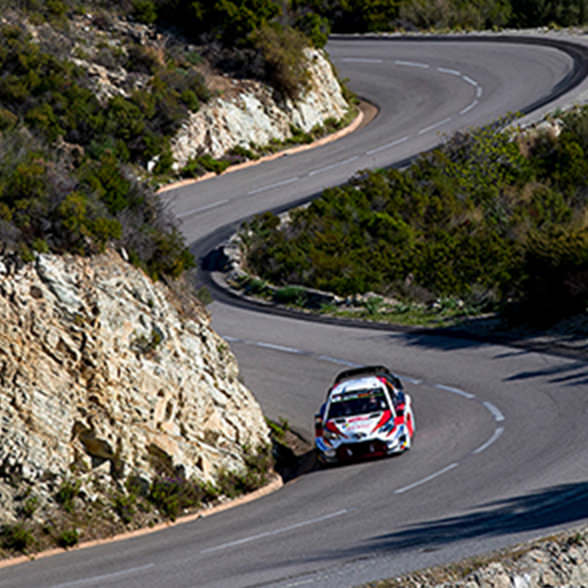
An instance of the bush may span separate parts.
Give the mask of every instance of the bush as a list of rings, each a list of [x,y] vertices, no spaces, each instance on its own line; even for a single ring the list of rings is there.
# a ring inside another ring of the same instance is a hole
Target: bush
[[[39,500],[38,502],[38,497],[34,496],[29,496],[26,500],[22,508],[22,514],[27,518],[31,518],[36,510],[38,506]]]
[[[295,98],[308,87],[309,80],[306,60],[303,50],[307,42],[305,36],[293,29],[275,24],[264,24],[250,35],[251,42],[261,53],[264,60],[266,80],[285,95],[291,98]]]
[[[125,494],[126,493],[119,492],[114,496],[113,503],[113,508],[124,524],[129,524],[133,519],[136,512],[136,495],[130,492]]]
[[[157,19],[157,9],[155,3],[151,0],[132,0],[132,14],[137,21],[147,24],[153,24]]]
[[[229,161],[218,160],[209,155],[205,155],[190,159],[182,169],[181,174],[182,177],[198,177],[205,174],[207,172],[212,172],[216,174],[221,174],[229,167],[230,163]]]
[[[552,227],[548,231],[536,232],[530,236],[523,267],[525,278],[522,290],[522,310],[526,319],[540,325],[548,324],[567,315],[583,312],[588,308],[588,235],[585,230],[567,229],[563,227]]]
[[[245,470],[240,472],[224,470],[220,473],[217,479],[217,488],[220,494],[233,498],[247,492],[252,491],[264,485],[267,481],[267,476],[273,465],[271,446],[259,448],[257,452],[252,452],[247,448],[245,448]]]
[[[23,552],[27,550],[27,548],[31,546],[34,540],[32,533],[22,524],[18,523],[13,525],[4,525],[2,528],[1,539],[3,548]]]
[[[163,514],[167,517],[173,520],[186,509],[200,506],[201,502],[208,495],[205,489],[200,483],[187,480],[180,477],[175,478],[167,477],[153,480],[149,495],[149,499],[158,509]]]
[[[550,313],[540,307],[540,301],[556,301],[557,312],[583,311],[588,301],[588,268],[584,226],[588,213],[588,171],[583,153],[588,144],[588,108],[565,116],[564,132],[557,138],[523,145],[501,130],[499,124],[456,135],[442,147],[424,155],[405,171],[364,172],[348,185],[327,190],[308,206],[291,212],[287,223],[270,214],[259,216],[243,226],[241,236],[249,269],[263,280],[284,287],[277,296],[292,303],[297,294],[286,285],[294,283],[347,296],[372,291],[379,294],[428,300],[452,297],[494,307],[510,300],[523,300],[531,311],[547,318]],[[377,314],[377,308],[368,308],[368,313]]]
[[[61,532],[56,539],[57,544],[61,547],[65,549],[75,546],[79,541],[79,534],[78,530],[74,528],[69,528],[71,529],[66,529]]]
[[[81,485],[80,481],[64,480],[61,484],[55,496],[56,501],[57,501],[67,513],[72,513],[74,509],[74,500],[79,494]]]
[[[300,306],[305,306],[307,299],[307,295],[304,288],[297,286],[289,286],[275,291],[273,298],[276,303],[281,304]]]

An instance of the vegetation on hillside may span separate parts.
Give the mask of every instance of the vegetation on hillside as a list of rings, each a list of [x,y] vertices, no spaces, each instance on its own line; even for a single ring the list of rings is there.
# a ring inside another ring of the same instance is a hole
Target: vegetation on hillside
[[[458,134],[441,147],[420,157],[406,172],[394,169],[363,173],[346,186],[328,189],[308,206],[292,212],[288,223],[281,223],[276,216],[267,212],[245,225],[242,235],[247,248],[247,263],[253,272],[276,285],[298,284],[346,295],[369,292],[428,302],[443,296],[457,296],[481,310],[519,301],[527,316],[546,322],[585,309],[588,302],[588,158],[588,108],[563,116],[564,127],[559,137],[548,133],[529,134],[517,141],[497,123],[475,131]]]
[[[0,215],[0,235],[3,242],[21,251],[25,258],[34,250],[41,251],[89,253],[101,250],[109,242],[116,242],[127,249],[131,258],[156,277],[165,274],[176,276],[194,263],[179,234],[149,186],[137,180],[132,166],[158,156],[160,168],[169,165],[168,141],[190,109],[197,108],[199,99],[206,99],[207,92],[200,76],[193,70],[180,68],[179,64],[158,65],[153,61],[153,75],[147,88],[133,92],[129,97],[115,96],[103,104],[88,87],[83,70],[44,50],[19,27],[6,25],[0,28]]]
[[[93,253],[112,243],[125,248],[133,262],[145,268],[154,277],[177,276],[195,263],[178,230],[144,178],[146,167],[157,175],[170,173],[173,163],[169,143],[190,111],[197,111],[210,95],[199,67],[203,57],[184,48],[186,39],[201,43],[215,65],[267,80],[278,90],[293,97],[307,83],[302,51],[308,41],[302,32],[278,21],[281,6],[271,1],[255,0],[239,4],[186,2],[179,0],[136,0],[114,3],[104,0],[83,3],[78,0],[25,0],[16,7],[0,2],[12,17],[0,27],[0,241],[29,259],[35,251]],[[93,61],[112,70],[123,67],[132,83],[120,91],[101,97],[94,91],[86,68],[75,64],[71,57],[73,19],[91,12],[92,25],[104,31],[116,29],[118,17],[157,25],[160,31],[176,31],[176,41],[164,47],[128,39],[128,45],[119,45],[106,35],[94,46],[77,43],[74,53],[76,59]],[[34,38],[25,24],[27,20],[44,31]]]
[[[286,96],[295,96],[306,83],[301,51],[307,42],[323,47],[329,30],[351,32],[421,27],[487,27],[507,25],[574,24],[585,20],[585,0],[494,0],[487,2],[400,0],[224,0],[220,3],[188,0],[126,0],[116,3],[109,0],[24,0],[16,5],[0,0],[4,12],[19,10],[23,18],[12,19],[0,31],[0,239],[29,259],[34,251],[93,253],[111,242],[126,248],[132,260],[155,277],[179,274],[194,263],[178,230],[145,181],[138,180],[147,166],[156,174],[169,174],[173,162],[168,144],[184,119],[210,97],[198,65],[203,56],[180,49],[182,40],[198,44],[207,60],[233,75],[263,78]],[[97,60],[110,67],[123,66],[138,82],[125,92],[101,99],[91,88],[87,71],[71,62],[66,43],[57,42],[51,33],[32,38],[24,24],[25,18],[38,27],[48,23],[67,40],[73,17],[88,14],[107,31],[117,18],[153,25],[160,31],[174,32],[179,43],[159,50],[138,41],[118,48],[103,42]],[[418,253],[425,259],[453,255],[469,239],[484,244],[470,261],[451,259],[445,277],[409,272],[422,287],[432,291],[460,290],[460,281],[496,249],[494,273],[507,272],[516,253],[505,254],[493,240],[496,231],[484,230],[484,239],[461,231],[457,244],[438,244]],[[343,291],[362,291],[368,278],[348,269],[341,260],[321,275],[320,286]],[[391,256],[382,248],[383,266],[398,276],[412,267],[409,254]],[[399,242],[418,242],[418,236],[407,220],[395,219],[393,229]],[[299,262],[277,256],[268,271],[283,281]],[[549,246],[542,236],[526,240],[534,245],[535,256],[525,253],[528,266],[541,263]],[[322,252],[313,259],[314,269],[301,259],[304,278],[296,281],[307,282],[325,266]],[[324,195],[330,207],[346,209],[347,188]],[[513,173],[512,181],[527,185],[522,169],[532,177],[538,167],[525,157],[520,169]],[[483,289],[492,282],[493,299],[511,295],[492,276],[475,282]],[[364,229],[374,235],[390,233],[389,218],[381,217]],[[386,179],[389,184],[409,182],[409,192],[420,193],[420,178]],[[443,222],[443,213],[428,211],[428,228]],[[461,158],[467,158],[473,139],[461,137]],[[197,169],[215,169],[224,162],[196,161]],[[422,172],[438,184],[442,181],[422,163]],[[359,245],[357,226],[345,239]],[[482,209],[488,197],[479,195],[472,206]],[[370,274],[369,281],[380,285],[388,279],[378,275]],[[549,185],[540,197],[549,200],[552,189]],[[418,213],[416,202],[406,206]],[[550,170],[544,170],[542,185]]]
[[[312,14],[316,18],[326,20],[332,32],[341,33],[355,33],[400,30],[435,29],[439,30],[456,29],[488,29],[498,27],[573,26],[585,23],[588,16],[587,0],[382,0],[291,0],[291,7],[299,13]]]
[[[57,547],[70,548],[79,543],[122,533],[133,529],[151,527],[165,521],[174,521],[179,517],[216,504],[222,499],[231,499],[267,485],[274,463],[272,446],[263,446],[254,451],[244,447],[244,465],[241,471],[219,470],[215,482],[187,479],[169,467],[162,467],[151,483],[138,476],[128,476],[124,482],[105,488],[102,482],[89,482],[82,472],[75,471],[69,476],[52,482],[53,491],[48,505],[47,497],[39,497],[30,486],[19,495],[20,504],[16,521],[0,524],[0,560],[14,557],[22,553],[31,554]],[[100,500],[88,500],[86,492],[88,488],[102,496]]]

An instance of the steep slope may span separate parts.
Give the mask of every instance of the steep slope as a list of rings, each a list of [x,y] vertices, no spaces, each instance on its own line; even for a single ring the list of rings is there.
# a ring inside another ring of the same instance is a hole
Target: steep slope
[[[221,471],[244,471],[246,454],[269,443],[268,430],[257,401],[240,381],[236,361],[225,342],[210,327],[207,313],[189,294],[181,299],[162,283],[155,283],[112,251],[95,258],[41,255],[35,262],[20,266],[9,257],[3,257],[0,264],[0,414],[2,441],[0,448],[0,500],[2,521],[15,519],[24,498],[35,494],[39,501],[38,517],[52,510],[58,485],[70,475],[81,482],[81,491],[90,500],[122,484],[131,477],[147,485],[161,472],[212,483]]]

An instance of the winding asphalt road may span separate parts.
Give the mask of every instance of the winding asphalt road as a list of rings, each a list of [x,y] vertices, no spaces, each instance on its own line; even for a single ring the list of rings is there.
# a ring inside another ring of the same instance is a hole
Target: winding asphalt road
[[[310,472],[265,498],[207,518],[134,539],[68,553],[0,570],[0,587],[15,586],[109,586],[142,587],[349,586],[486,551],[588,520],[588,364],[582,361],[463,339],[310,322],[270,315],[216,301],[211,306],[214,327],[230,341],[246,381],[270,417],[284,417],[310,438],[313,414],[334,374],[345,366],[381,362],[398,371],[414,398],[417,434],[412,451],[400,457]],[[543,109],[580,100],[586,90],[585,82],[548,105],[536,101],[559,91],[580,71],[577,59],[552,46],[480,39],[425,40],[332,40],[327,47],[341,75],[349,78],[351,88],[381,108],[373,123],[332,144],[176,190],[165,195],[197,252],[204,253],[233,223],[257,211],[280,208],[348,179],[356,170],[393,164],[437,144],[445,133],[488,122],[533,104]]]

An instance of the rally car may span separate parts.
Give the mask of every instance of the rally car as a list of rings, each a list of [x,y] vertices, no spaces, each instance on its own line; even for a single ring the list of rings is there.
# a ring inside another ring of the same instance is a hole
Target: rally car
[[[367,366],[340,372],[328,391],[326,399],[315,418],[315,443],[319,460],[324,463],[333,464],[368,457],[386,456],[403,452],[410,448],[414,434],[415,426],[411,397],[404,391],[401,380],[385,366]]]

